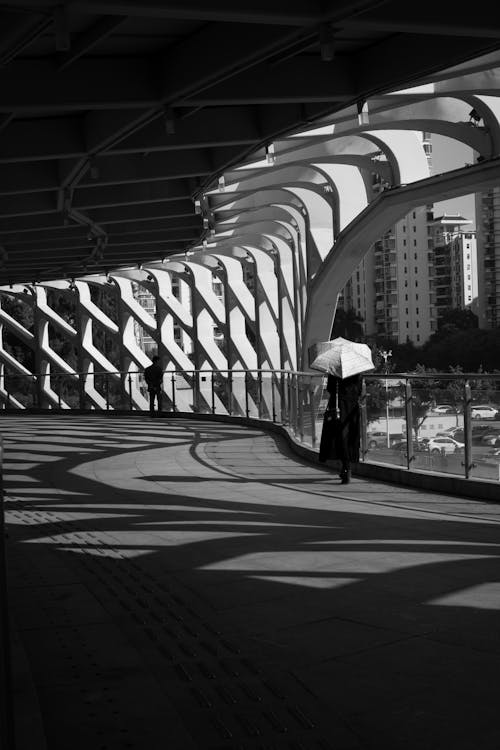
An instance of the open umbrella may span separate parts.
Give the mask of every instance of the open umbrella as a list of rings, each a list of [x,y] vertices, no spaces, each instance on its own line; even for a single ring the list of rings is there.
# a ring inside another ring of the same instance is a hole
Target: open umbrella
[[[334,375],[342,379],[374,369],[370,347],[365,344],[353,342],[341,337],[329,341],[316,344],[309,351],[311,368],[326,373]]]

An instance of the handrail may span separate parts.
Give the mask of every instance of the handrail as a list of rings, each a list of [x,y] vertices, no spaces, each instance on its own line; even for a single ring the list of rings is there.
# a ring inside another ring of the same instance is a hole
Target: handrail
[[[447,471],[471,479],[500,481],[500,468],[488,447],[482,452],[472,446],[478,445],[476,426],[472,427],[471,419],[480,416],[472,410],[479,402],[485,384],[500,398],[500,372],[488,373],[412,372],[366,372],[363,379],[369,386],[365,392],[361,459],[369,463],[402,466],[409,471],[419,470],[428,473]],[[322,413],[326,397],[323,391],[326,378],[323,372],[261,368],[207,369],[165,369],[161,396],[163,412],[219,415],[252,418],[284,425],[299,443],[316,449],[320,438]],[[6,381],[0,378],[0,397],[4,408],[12,409],[108,412],[147,412],[150,405],[142,368],[126,371],[76,372],[77,383],[65,373],[43,373],[37,385],[35,375],[29,376],[27,389],[21,376]],[[465,444],[462,459],[445,457],[441,449],[450,450],[450,445],[442,446],[442,437],[435,443],[437,429],[465,428],[458,441]],[[455,423],[444,417],[437,427],[433,426],[433,406],[441,401],[451,402]],[[400,441],[398,452],[394,453],[394,441]],[[453,382],[461,387],[449,389]]]

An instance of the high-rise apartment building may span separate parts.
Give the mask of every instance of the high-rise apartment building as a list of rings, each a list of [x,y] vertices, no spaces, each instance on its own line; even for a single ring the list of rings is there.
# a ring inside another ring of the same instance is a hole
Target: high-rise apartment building
[[[464,309],[469,308],[475,311],[477,307],[478,291],[477,254],[475,232],[466,231],[467,226],[473,222],[459,215],[445,215],[435,219],[430,225],[433,232],[434,248],[433,268],[430,272],[431,283],[430,300],[438,325],[444,314],[451,309]]]
[[[478,294],[478,276],[475,234],[466,228],[473,222],[458,215],[434,217],[432,204],[414,209],[392,227],[375,243],[346,285],[339,299],[339,308],[354,310],[364,321],[366,336],[380,335],[399,343],[411,342],[418,346],[426,342],[438,327],[440,319],[446,310],[471,308],[476,313]],[[422,144],[432,174],[432,146],[430,134],[421,133]],[[373,192],[381,191],[385,186],[377,175],[373,175]],[[500,223],[500,189],[497,193],[497,219]],[[497,286],[500,302],[500,277]],[[500,271],[500,254],[497,267]]]
[[[479,272],[478,285],[478,315],[480,328],[495,328],[500,326],[500,188],[493,188],[485,192],[476,194],[477,247]]]

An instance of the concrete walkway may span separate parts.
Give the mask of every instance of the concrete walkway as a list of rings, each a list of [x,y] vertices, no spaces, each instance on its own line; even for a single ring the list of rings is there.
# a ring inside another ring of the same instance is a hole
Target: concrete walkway
[[[0,427],[5,443],[4,477],[9,534],[7,551],[12,614],[17,632],[14,649],[19,750],[195,750],[372,750],[499,750],[498,687],[500,671],[500,505],[425,493],[357,479],[345,487],[329,469],[304,463],[291,454],[284,441],[259,430],[228,424],[136,417],[3,415]]]

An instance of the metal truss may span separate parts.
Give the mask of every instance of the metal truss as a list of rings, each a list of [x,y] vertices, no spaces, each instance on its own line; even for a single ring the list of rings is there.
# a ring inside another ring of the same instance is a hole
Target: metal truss
[[[148,404],[140,373],[150,360],[137,341],[137,329],[143,330],[160,356],[166,373],[165,393],[168,399],[168,373],[182,372],[169,407],[184,411],[213,410],[230,412],[236,407],[244,413],[249,397],[253,410],[272,413],[271,392],[234,378],[228,400],[221,389],[213,389],[214,373],[253,371],[300,371],[308,368],[308,351],[315,342],[329,338],[339,292],[373,243],[414,206],[500,186],[500,58],[496,54],[429,77],[414,88],[377,97],[316,122],[313,127],[269,144],[235,169],[222,173],[209,190],[199,194],[194,208],[204,221],[204,239],[184,252],[130,267],[117,268],[106,275],[83,275],[78,278],[0,287],[0,297],[15,298],[30,311],[32,325],[26,327],[0,307],[0,326],[33,353],[31,370],[10,354],[0,336],[0,396],[4,404],[21,408],[24,403],[6,386],[11,376],[32,380],[32,406],[72,408],[61,384],[72,382],[71,394],[77,387],[79,407],[147,409]],[[475,163],[432,176],[420,133],[424,132],[452,138],[473,149]],[[154,299],[154,317],[138,303],[136,288],[145,289]],[[49,301],[56,293],[66,300],[73,316],[62,316]],[[53,340],[66,340],[73,354],[70,362],[53,348]],[[98,301],[107,297],[113,316]],[[496,291],[500,303],[500,282]]]

